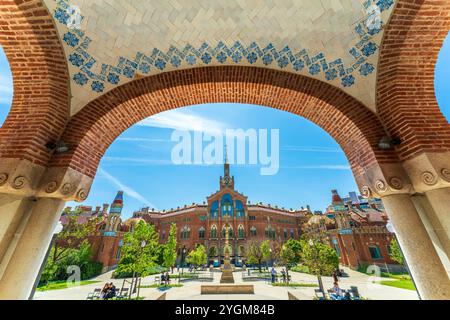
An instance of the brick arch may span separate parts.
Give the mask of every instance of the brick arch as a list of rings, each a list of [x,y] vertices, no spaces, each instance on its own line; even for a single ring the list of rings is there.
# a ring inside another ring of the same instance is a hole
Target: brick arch
[[[272,107],[299,115],[317,124],[330,134],[342,147],[349,160],[355,176],[363,173],[363,169],[375,163],[394,163],[398,160],[393,152],[378,150],[377,145],[381,137],[385,134],[376,116],[362,104],[342,91],[321,81],[295,74],[261,68],[235,66],[209,67],[169,72],[133,81],[111,91],[90,103],[72,118],[63,136],[63,140],[73,147],[67,154],[55,155],[50,164],[55,167],[69,167],[90,177],[94,177],[100,160],[107,148],[122,132],[139,121],[157,113],[179,107],[206,103],[233,102]]]
[[[397,148],[400,160],[407,160],[425,152],[441,152],[450,151],[450,126],[441,112],[437,103],[434,89],[435,67],[438,55],[446,36],[450,29],[450,1],[434,0],[399,0],[386,29],[380,50],[380,58],[377,85],[377,111],[389,134],[402,139],[402,144]]]
[[[25,159],[40,165],[46,165],[51,156],[50,151],[44,145],[51,140],[57,140],[64,130],[69,118],[69,83],[68,72],[64,52],[51,16],[40,0],[6,0],[0,2],[0,42],[9,61],[13,77],[14,91],[12,106],[7,118],[0,130],[0,158],[12,158]]]

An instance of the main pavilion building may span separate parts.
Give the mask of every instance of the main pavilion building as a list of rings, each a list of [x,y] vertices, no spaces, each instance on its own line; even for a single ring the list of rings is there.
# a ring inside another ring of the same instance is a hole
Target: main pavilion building
[[[170,226],[174,223],[177,227],[177,247],[178,253],[177,264],[183,264],[188,252],[200,244],[206,247],[210,265],[219,266],[223,261],[225,249],[226,228],[229,224],[229,249],[232,264],[239,266],[246,262],[246,249],[250,243],[254,242],[258,244],[267,239],[273,244],[281,245],[290,238],[299,239],[302,234],[327,242],[337,251],[342,264],[357,268],[360,263],[394,264],[387,253],[392,235],[385,228],[387,219],[380,199],[366,200],[353,194],[343,200],[334,191],[332,204],[324,215],[311,212],[309,206],[295,210],[257,203],[251,204],[245,195],[235,190],[235,179],[230,174],[230,164],[224,163],[224,175],[220,177],[220,186],[218,191],[212,194],[201,204],[188,205],[174,209],[158,211],[147,207],[133,213],[133,217],[122,222],[121,215],[123,204],[123,192],[119,191],[110,208],[107,204],[96,208],[80,206],[82,213],[79,217],[79,222],[83,223],[93,217],[101,217],[96,233],[90,236],[95,261],[103,263],[105,271],[115,268],[120,259],[124,234],[133,230],[134,225],[140,221],[153,224],[159,234],[161,243],[166,243],[169,234]],[[64,225],[65,217],[72,212],[69,206],[63,214],[61,219]],[[345,243],[358,250],[347,250]],[[342,220],[346,221],[344,228]],[[360,230],[365,230],[362,236]]]

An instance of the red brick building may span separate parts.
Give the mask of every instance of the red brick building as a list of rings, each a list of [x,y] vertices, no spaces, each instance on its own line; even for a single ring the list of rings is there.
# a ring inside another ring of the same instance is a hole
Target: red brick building
[[[174,209],[158,211],[147,208],[134,212],[132,218],[122,221],[121,216],[123,205],[123,192],[119,191],[110,208],[107,204],[95,208],[84,206],[75,209],[82,212],[79,216],[80,224],[92,217],[100,218],[96,233],[90,237],[95,261],[103,263],[105,271],[114,268],[119,260],[124,233],[131,231],[134,225],[140,221],[153,224],[159,234],[161,243],[166,243],[171,224],[175,223],[177,227],[178,264],[184,263],[187,253],[200,244],[206,246],[209,263],[218,266],[223,262],[225,247],[225,224],[230,223],[229,236],[231,262],[238,266],[245,262],[246,256],[245,251],[249,241],[259,243],[267,239],[280,244],[291,238],[298,240],[303,233],[307,237],[319,239],[334,248],[339,255],[341,264],[355,269],[359,266],[375,264],[384,267],[398,268],[389,256],[389,245],[394,235],[386,229],[387,219],[382,202],[378,199],[365,199],[352,191],[347,198],[342,199],[336,190],[332,190],[332,202],[325,214],[311,212],[309,207],[297,210],[281,208],[260,203],[251,204],[245,195],[235,190],[235,179],[230,174],[229,163],[224,163],[224,174],[219,180],[219,190],[207,197],[203,204],[194,204]],[[70,207],[65,210],[61,219],[63,223],[66,215],[71,213]]]
[[[321,239],[335,249],[339,256],[341,264],[355,269],[361,266],[377,265],[384,269],[390,268],[388,270],[403,268],[390,258],[389,254],[390,250],[390,243],[394,236],[386,227],[388,219],[383,206],[379,199],[374,199],[368,200],[356,195],[353,191],[348,197],[342,199],[339,195],[336,190],[332,190],[332,203],[327,209],[326,214],[321,216],[313,216],[304,227],[304,232],[309,236]]]
[[[281,208],[277,206],[250,203],[245,195],[235,190],[235,179],[230,174],[229,163],[224,164],[224,177],[220,177],[219,190],[209,196],[203,204],[194,204],[168,211],[156,211],[146,208],[134,213],[132,218],[124,222],[128,227],[142,219],[154,225],[159,233],[161,242],[166,242],[172,222],[177,224],[178,263],[184,261],[185,253],[195,248],[198,243],[206,246],[210,264],[217,266],[223,261],[225,247],[225,233],[226,223],[230,224],[229,234],[231,262],[239,266],[246,260],[245,250],[247,245],[250,241],[260,242],[267,239],[281,243],[291,238],[299,239],[301,233],[301,229],[311,213],[309,208],[297,210]]]

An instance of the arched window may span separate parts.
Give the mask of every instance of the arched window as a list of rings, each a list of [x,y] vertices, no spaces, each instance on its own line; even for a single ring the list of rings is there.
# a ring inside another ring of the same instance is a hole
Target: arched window
[[[219,212],[219,202],[217,201],[213,201],[215,202],[212,202],[210,210],[210,217],[213,218],[218,218]]]
[[[276,237],[276,232],[274,228],[272,227],[266,227],[265,232],[265,237],[269,239],[273,239],[273,241]]]
[[[287,229],[284,229],[283,234],[284,232],[284,239],[287,239],[288,237],[288,233]]]
[[[189,239],[190,237],[190,228],[189,228],[185,226],[185,227],[182,228],[181,233],[181,239]]]
[[[233,202],[232,198],[230,194],[226,194],[222,197],[221,204],[221,213],[222,217],[228,216],[231,217],[233,216]]]
[[[233,238],[234,234],[233,228],[230,225],[228,233],[229,238]],[[226,232],[226,228],[227,227],[223,226],[222,231],[222,238],[225,238]]]
[[[204,239],[205,237],[205,229],[206,228],[202,227],[200,228],[199,228],[198,232],[198,236],[200,239]]]
[[[250,233],[252,237],[256,237],[257,235],[257,231],[256,227],[252,226],[250,229]]]
[[[217,226],[215,225],[214,224],[211,228],[210,235],[211,238],[217,238]]]
[[[244,218],[245,216],[245,212],[243,203],[240,200],[236,200],[236,217],[239,218]]]
[[[372,259],[377,260],[382,258],[380,250],[378,246],[376,245],[370,245],[369,247],[369,251]]]
[[[218,250],[216,246],[212,246],[211,248],[210,246],[209,253],[209,257],[216,257],[218,254]]]
[[[291,228],[290,231],[290,236],[292,239],[295,238],[295,234],[294,229]]]
[[[238,238],[243,238],[245,237],[245,233],[244,228],[242,225],[239,225],[238,230]]]

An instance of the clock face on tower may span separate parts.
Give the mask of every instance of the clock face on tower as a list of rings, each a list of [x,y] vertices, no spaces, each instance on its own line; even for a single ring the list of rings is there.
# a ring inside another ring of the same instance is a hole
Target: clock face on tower
[[[224,178],[224,182],[227,186],[228,185],[230,181],[230,177],[229,176],[225,176]]]

